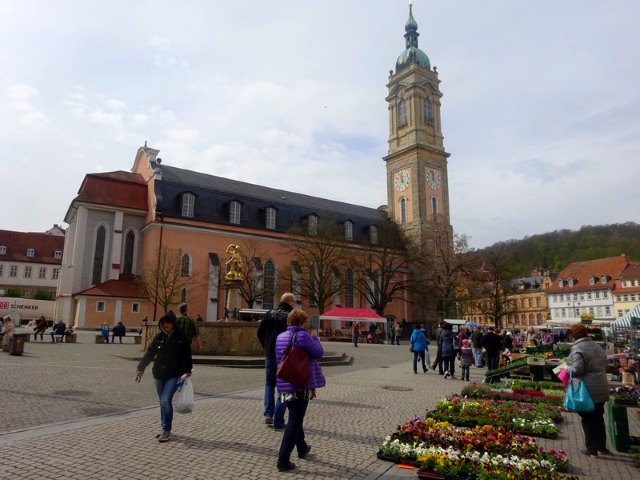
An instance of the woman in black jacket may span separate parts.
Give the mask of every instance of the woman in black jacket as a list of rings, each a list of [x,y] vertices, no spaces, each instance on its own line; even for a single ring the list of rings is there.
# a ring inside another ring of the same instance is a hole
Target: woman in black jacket
[[[177,328],[177,320],[175,314],[169,310],[159,321],[160,332],[155,336],[142,359],[138,365],[135,380],[137,382],[141,381],[145,368],[154,360],[152,371],[160,404],[161,422],[162,432],[155,437],[162,443],[169,441],[172,426],[173,412],[172,400],[182,376],[191,377],[192,360],[190,343],[186,336]]]

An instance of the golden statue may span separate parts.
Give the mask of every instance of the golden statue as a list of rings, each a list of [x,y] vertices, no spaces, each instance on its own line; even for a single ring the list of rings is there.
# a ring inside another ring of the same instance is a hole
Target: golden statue
[[[242,260],[240,252],[240,246],[236,244],[231,244],[226,248],[226,253],[229,254],[229,258],[227,259],[226,264],[227,272],[225,276],[225,281],[243,281],[242,264]]]

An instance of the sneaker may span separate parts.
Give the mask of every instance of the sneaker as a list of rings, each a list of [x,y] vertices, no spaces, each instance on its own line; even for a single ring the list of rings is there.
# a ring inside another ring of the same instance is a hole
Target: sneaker
[[[273,423],[273,419],[270,417],[264,417],[264,421],[266,425],[272,425]]]
[[[158,439],[159,442],[162,443],[168,442],[170,438],[170,432],[168,431],[163,431],[160,435]]]
[[[286,428],[286,424],[280,426],[280,425],[277,426],[273,424],[272,425],[268,425],[268,428],[270,428],[274,430],[275,431],[284,431]]]
[[[293,470],[296,467],[294,463],[289,461],[285,464],[279,464],[278,462],[277,467],[278,471],[282,472],[287,471]]]
[[[586,455],[590,457],[598,457],[598,452],[592,452],[586,449],[582,449],[584,450],[580,450],[580,453],[584,455]]]
[[[307,446],[303,453],[298,453],[298,457],[302,459],[304,459],[309,453],[311,449],[311,446],[307,444]]]
[[[423,373],[426,373],[430,370],[427,368],[423,370]]]
[[[444,379],[448,379],[450,377],[450,373],[448,371],[444,373]]]

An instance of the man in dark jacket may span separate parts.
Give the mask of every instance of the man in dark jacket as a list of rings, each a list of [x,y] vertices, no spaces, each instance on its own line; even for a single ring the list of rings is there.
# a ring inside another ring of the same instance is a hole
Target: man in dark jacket
[[[482,344],[483,334],[480,327],[475,327],[473,332],[471,336],[471,340],[473,352],[474,362],[476,367],[482,367]]]
[[[501,337],[495,333],[493,326],[489,326],[487,333],[483,335],[482,344],[485,349],[487,357],[487,369],[492,370],[498,368],[499,364],[499,358],[502,346]],[[495,383],[496,379],[491,379],[490,383]]]
[[[257,332],[257,336],[264,349],[265,355],[265,374],[266,376],[264,398],[264,411],[265,423],[275,429],[280,430],[284,429],[284,416],[286,405],[280,401],[279,395],[274,401],[276,382],[276,370],[277,368],[275,346],[277,336],[287,329],[287,319],[288,315],[293,309],[296,304],[295,296],[292,293],[288,292],[282,295],[280,303],[277,308],[267,312],[260,324]]]
[[[162,431],[156,436],[161,443],[169,441],[172,426],[173,412],[172,399],[178,388],[180,380],[191,376],[192,366],[191,343],[184,333],[178,329],[176,315],[171,311],[169,311],[159,319],[160,332],[155,336],[142,359],[138,365],[135,379],[138,383],[141,379],[145,369],[151,361],[155,361],[152,371],[159,399]]]

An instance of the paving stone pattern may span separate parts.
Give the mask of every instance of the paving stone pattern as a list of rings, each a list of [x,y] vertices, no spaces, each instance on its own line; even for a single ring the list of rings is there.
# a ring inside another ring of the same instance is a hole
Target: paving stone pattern
[[[0,421],[0,479],[181,479],[267,479],[303,476],[307,479],[384,479],[417,478],[413,471],[402,470],[375,457],[379,444],[400,423],[432,406],[443,396],[460,391],[464,383],[458,380],[446,380],[431,371],[426,374],[413,375],[407,346],[373,345],[324,344],[327,350],[346,352],[356,358],[352,366],[326,367],[327,387],[319,391],[319,398],[311,402],[305,421],[305,431],[312,451],[304,461],[291,456],[298,468],[290,473],[278,473],[274,465],[282,434],[265,427],[262,415],[263,370],[197,366],[194,372],[196,404],[192,415],[175,415],[171,441],[161,445],[154,437],[159,430],[159,417],[150,369],[140,385],[132,383],[136,363],[126,359],[139,355],[138,346],[123,344],[93,344],[93,338],[81,333],[76,344],[27,343],[24,356],[15,357],[0,353],[0,367],[2,371]],[[638,470],[633,467],[629,455],[617,454],[592,460],[577,453],[582,446],[582,434],[577,415],[568,415],[559,440],[542,442],[546,447],[563,448],[570,452],[576,473],[588,478],[637,478]],[[472,369],[472,377],[480,378],[483,371]]]

